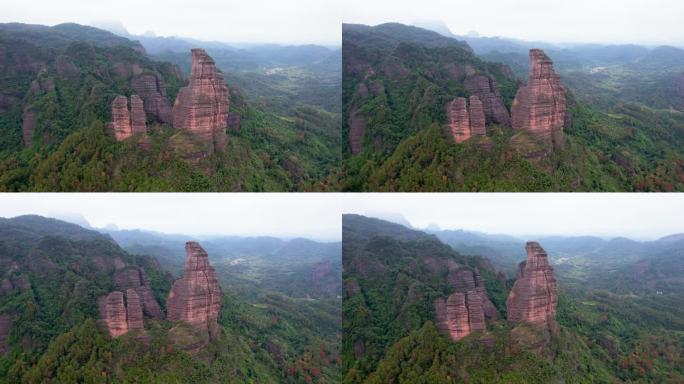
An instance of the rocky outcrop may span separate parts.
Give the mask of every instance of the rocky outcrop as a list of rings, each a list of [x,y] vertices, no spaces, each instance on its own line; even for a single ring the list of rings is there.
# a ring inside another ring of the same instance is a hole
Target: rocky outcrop
[[[128,267],[116,271],[114,274],[114,281],[118,289],[123,291],[134,290],[138,295],[144,314],[152,318],[163,319],[164,315],[159,305],[152,292],[149,281],[144,271],[136,267]]]
[[[143,104],[143,100],[137,95],[132,95],[130,99],[131,109],[131,128],[132,134],[146,134],[146,117]]]
[[[128,105],[128,97],[121,95],[117,95],[112,103],[112,122],[108,124],[109,129],[113,132],[117,141],[122,141],[136,134],[146,135],[146,116],[144,110],[144,101],[137,95],[131,95],[131,106],[130,111]]]
[[[557,296],[557,287],[554,269],[549,263],[547,254],[537,242],[526,242],[527,260],[520,264],[515,283],[509,295],[507,302],[508,320],[513,321],[520,321],[529,323],[541,329],[549,330],[554,335],[557,330],[556,314]]]
[[[32,147],[33,143],[33,133],[37,125],[37,115],[28,108],[24,110],[22,118],[22,132],[23,142],[25,147]]]
[[[228,116],[228,129],[229,131],[238,132],[240,131],[241,123],[241,117],[239,113],[235,112],[230,112]]]
[[[8,338],[12,325],[12,319],[8,315],[4,314],[0,314],[0,356],[5,355],[9,352]]]
[[[131,79],[131,86],[136,94],[140,96],[144,103],[144,111],[156,121],[161,123],[172,124],[172,112],[171,105],[168,99],[166,86],[162,77],[155,74],[142,74]]]
[[[470,96],[470,110],[469,114],[470,120],[470,129],[472,135],[486,135],[486,128],[485,130],[486,118],[484,112],[483,105],[480,99],[476,96]]]
[[[207,253],[197,242],[191,241],[186,243],[186,258],[184,274],[182,278],[175,281],[169,294],[167,302],[168,314],[168,319],[174,321],[182,321],[188,323],[197,331],[208,336],[209,339],[215,339],[219,334],[219,329],[217,321],[220,307],[220,300],[221,294],[219,285],[214,272],[214,268],[210,265]]]
[[[468,111],[465,98],[461,97],[454,98],[446,107],[446,124],[445,128],[446,134],[452,138],[456,143],[460,143],[476,135],[485,135],[484,117],[482,104],[477,96],[471,96],[470,101],[470,112]]]
[[[128,101],[126,97],[121,95],[117,95],[112,103],[111,109],[112,119],[111,126],[117,142],[128,138],[132,135],[131,121],[128,106]]]
[[[498,85],[495,79],[484,75],[474,75],[467,77],[464,81],[464,86],[470,95],[477,96],[482,103],[486,124],[498,124],[508,126],[511,124],[510,115],[503,102]]]
[[[478,292],[471,290],[464,293],[458,292],[451,294],[447,299],[439,298],[434,301],[437,327],[443,332],[448,333],[452,340],[457,341],[466,336],[474,332],[486,329],[485,324],[484,312],[482,306],[482,300]]]
[[[120,291],[115,291],[98,299],[99,325],[108,332],[110,336],[115,338],[123,335],[133,330],[142,330],[144,329],[142,320],[143,316],[139,298],[137,293],[131,289],[126,291],[126,294]]]
[[[443,332],[448,334],[452,340],[456,341],[476,331],[482,331],[486,329],[485,319],[496,320],[500,318],[498,311],[487,295],[483,279],[477,269],[465,268],[455,263],[448,263],[449,272],[447,278],[449,284],[453,287],[455,292],[446,298],[439,298],[434,301],[437,327]]]
[[[180,90],[173,106],[173,127],[187,129],[203,142],[210,144],[211,150],[222,150],[227,142],[226,129],[228,124],[229,102],[228,90],[224,82],[223,76],[217,71],[213,59],[202,49],[192,49],[192,66],[188,85]]]
[[[358,114],[356,107],[352,107],[352,108],[349,114],[349,142],[352,154],[359,154],[362,150],[362,139],[365,133],[366,127],[366,119]]]
[[[531,49],[529,54],[531,67],[527,86],[519,88],[512,105],[512,128],[527,131],[546,144],[549,150],[555,150],[563,145],[563,128],[566,123],[566,91],[560,81],[560,76],[555,73],[552,62],[541,49]]]

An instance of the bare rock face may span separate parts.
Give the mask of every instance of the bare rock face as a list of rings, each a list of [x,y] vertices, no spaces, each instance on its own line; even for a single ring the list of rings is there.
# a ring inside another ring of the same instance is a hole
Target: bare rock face
[[[146,134],[146,117],[143,104],[143,100],[137,95],[132,95],[130,99],[131,109],[131,126],[132,134]]]
[[[133,135],[131,125],[131,121],[128,106],[128,101],[126,97],[118,94],[112,103],[112,123],[111,123],[116,140],[119,141],[123,140]]]
[[[355,107],[353,107],[349,115],[349,122],[348,122],[350,130],[349,133],[349,138],[350,146],[352,154],[359,154],[362,149],[362,139],[365,133],[366,129],[366,119],[362,116],[358,115]]]
[[[125,140],[135,134],[146,135],[146,116],[144,110],[143,100],[137,95],[131,95],[131,108],[129,111],[127,97],[118,94],[112,103],[112,121],[108,126],[113,132],[117,141]]]
[[[210,265],[207,254],[198,242],[190,241],[186,243],[186,258],[184,276],[174,282],[167,301],[168,313],[168,319],[174,321],[183,321],[189,323],[192,327],[200,332],[208,335],[210,340],[219,336],[219,329],[217,321],[220,307],[220,300],[221,294],[219,285],[214,272],[214,268]]]
[[[549,263],[547,254],[537,242],[526,242],[527,260],[520,265],[516,281],[510,293],[507,301],[508,319],[512,321],[522,321],[550,331],[554,335],[557,330],[556,316],[557,294],[557,287],[555,274],[553,268]]]
[[[464,86],[470,95],[477,96],[482,103],[485,116],[486,124],[498,124],[508,126],[511,124],[510,115],[503,102],[498,85],[495,79],[484,75],[474,75],[467,77],[464,81]]]
[[[98,301],[99,321],[102,327],[107,330],[110,336],[116,338],[128,332],[128,325],[127,316],[123,293],[119,291],[113,291],[109,295],[101,297]]]
[[[552,62],[541,49],[531,49],[529,54],[531,67],[527,86],[521,87],[518,91],[512,105],[512,128],[528,131],[548,145],[551,150],[559,148],[563,143],[563,128],[566,123],[566,91],[560,81],[560,76],[555,73]]]
[[[158,122],[172,124],[172,112],[171,105],[168,99],[166,86],[161,76],[152,74],[142,74],[131,79],[131,86],[136,93],[143,99],[145,112],[152,117]]]
[[[114,281],[118,288],[125,291],[132,289],[136,292],[139,298],[144,314],[152,318],[163,319],[164,315],[159,304],[158,303],[153,294],[147,277],[144,271],[138,268],[132,267],[118,269],[114,274]]]
[[[471,96],[470,101],[470,112],[468,111],[465,98],[461,97],[454,98],[446,107],[446,121],[445,131],[456,143],[460,143],[476,135],[485,135],[485,128],[484,123],[485,119],[482,104],[477,96]]]
[[[25,109],[23,113],[22,120],[22,132],[23,142],[25,147],[32,147],[33,143],[33,133],[37,125],[37,116],[34,112],[29,109]]]
[[[230,112],[228,116],[228,127],[229,131],[237,132],[240,131],[241,125],[241,117],[239,113],[235,112]]]
[[[135,290],[129,288],[125,294],[120,291],[115,291],[98,299],[99,325],[107,331],[111,337],[115,338],[123,335],[133,330],[144,330],[142,308],[139,297]]]
[[[471,290],[465,293],[457,292],[450,295],[446,300],[443,298],[436,299],[434,303],[436,316],[437,327],[443,332],[449,334],[453,341],[457,341],[471,333],[485,329],[485,323],[484,312],[481,304],[482,300],[478,292]]]
[[[482,307],[487,318],[497,320],[500,318],[498,311],[487,295],[485,284],[478,269],[470,269],[454,267],[449,273],[447,278],[449,283],[454,289],[457,292],[465,293],[472,290],[477,292],[482,302]]]
[[[485,125],[486,123],[486,118],[484,112],[483,105],[480,99],[476,96],[470,96],[470,128],[472,135],[486,135]]]
[[[9,347],[7,339],[11,329],[12,324],[12,320],[9,316],[4,314],[0,314],[0,355],[6,355],[9,351]]]
[[[226,128],[228,124],[229,102],[228,90],[224,82],[223,76],[217,71],[213,59],[202,49],[192,49],[192,66],[188,85],[180,90],[173,106],[173,127],[188,129],[203,142],[212,144],[211,150],[222,150],[227,141]]]

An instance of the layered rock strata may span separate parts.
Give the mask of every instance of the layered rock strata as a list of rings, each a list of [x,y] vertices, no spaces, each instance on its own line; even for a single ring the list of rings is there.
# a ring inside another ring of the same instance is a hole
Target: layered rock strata
[[[37,116],[34,112],[27,108],[23,111],[22,122],[22,134],[23,142],[25,147],[32,147],[33,143],[33,133],[37,125]]]
[[[486,124],[498,124],[508,126],[511,124],[510,115],[503,102],[498,84],[495,79],[484,75],[473,75],[467,77],[464,81],[464,86],[470,95],[477,96],[482,103]]]
[[[566,123],[566,91],[560,81],[560,76],[555,73],[552,62],[541,49],[531,49],[529,53],[530,61],[530,72],[527,86],[520,87],[512,104],[512,128],[527,131],[549,146],[550,151],[563,145],[563,128]]]
[[[473,290],[478,293],[482,301],[482,307],[487,318],[495,320],[499,320],[500,316],[498,311],[487,295],[484,281],[478,269],[476,268],[472,270],[463,268],[458,270],[458,267],[449,271],[448,281],[455,291],[464,293]]]
[[[115,338],[123,335],[133,330],[143,330],[143,316],[139,298],[137,294],[134,290],[130,289],[125,294],[120,291],[115,291],[98,299],[99,325],[108,332],[110,336]]]
[[[117,95],[112,103],[112,121],[109,125],[114,134],[117,141],[125,140],[135,134],[146,134],[146,116],[144,110],[143,100],[137,95],[131,95],[131,106],[130,111],[128,105],[128,97],[121,95]]]
[[[227,141],[226,128],[228,126],[229,100],[228,90],[224,82],[223,76],[217,71],[213,59],[202,49],[192,49],[192,66],[188,85],[180,90],[173,106],[173,127],[187,129],[202,141],[211,144],[211,150],[219,150],[224,148]]]
[[[114,280],[117,287],[123,291],[127,291],[131,289],[135,291],[139,298],[144,314],[152,318],[163,319],[164,315],[159,305],[152,292],[149,281],[144,271],[135,267],[129,267],[115,271]]]
[[[447,299],[441,298],[436,299],[434,303],[436,316],[437,327],[443,332],[448,333],[452,340],[457,341],[474,332],[486,329],[485,322],[484,311],[482,307],[482,299],[477,291],[471,290],[464,293],[458,292],[451,294]]]
[[[541,329],[549,330],[553,334],[557,329],[556,315],[557,297],[557,284],[554,269],[549,263],[547,254],[538,242],[530,242],[526,243],[527,260],[519,265],[516,281],[507,300],[508,319],[512,321],[520,321],[529,323]]]
[[[172,124],[172,112],[171,105],[168,99],[166,86],[161,76],[153,74],[144,74],[134,77],[131,81],[131,86],[137,95],[141,97],[144,103],[144,111],[155,120],[162,123]]]
[[[456,143],[460,143],[477,135],[485,135],[485,128],[484,124],[485,118],[481,101],[477,96],[471,96],[470,101],[470,112],[467,108],[466,99],[462,97],[455,97],[446,107],[446,122],[445,131]]]
[[[168,319],[174,321],[183,321],[189,324],[196,330],[209,336],[209,339],[215,339],[219,334],[219,329],[217,321],[220,307],[220,300],[221,294],[219,285],[214,272],[214,268],[210,265],[207,253],[197,242],[191,241],[186,243],[186,258],[184,274],[182,278],[175,281],[169,294],[167,302],[168,314]]]

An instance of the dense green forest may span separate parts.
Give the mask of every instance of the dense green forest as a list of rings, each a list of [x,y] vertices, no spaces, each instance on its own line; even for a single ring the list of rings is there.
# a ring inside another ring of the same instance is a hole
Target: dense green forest
[[[534,140],[508,127],[488,125],[486,139],[467,141],[457,145],[444,135],[445,106],[452,98],[469,96],[461,80],[467,71],[493,77],[499,85],[504,105],[509,108],[523,75],[501,64],[484,61],[464,42],[423,29],[396,24],[385,24],[374,27],[343,25],[343,137],[345,141],[343,157],[342,189],[353,191],[671,191],[684,189],[684,155],[681,150],[684,139],[684,113],[662,108],[662,103],[641,103],[641,99],[611,94],[612,103],[598,102],[588,96],[602,94],[580,86],[573,75],[568,74],[568,104],[572,117],[572,126],[565,129],[566,146],[545,157],[536,156],[540,146]],[[366,128],[361,140],[362,148],[358,154],[351,154],[349,134],[351,111],[365,120]],[[515,52],[507,61],[491,52],[483,57],[515,66],[521,54]],[[611,90],[611,85],[590,81],[593,86]],[[525,52],[522,56],[524,65],[528,65]],[[565,72],[561,73],[561,81],[565,82]],[[628,85],[629,79],[619,79]]]
[[[437,330],[432,302],[435,297],[450,293],[446,281],[446,268],[438,268],[451,261],[479,269],[486,283],[487,294],[505,319],[505,301],[514,281],[496,272],[486,258],[460,254],[433,236],[392,223],[356,215],[343,215],[343,282],[344,286],[342,360],[344,374],[343,383],[545,383],[557,382],[574,383],[678,383],[684,380],[684,325],[682,321],[682,293],[623,295],[586,285],[581,289],[567,289],[560,279],[557,322],[561,325],[558,335],[547,341],[532,327],[516,325],[503,320],[487,322],[487,331],[474,333],[455,343]]]
[[[24,216],[0,221],[0,262],[11,267],[0,276],[3,282],[0,294],[0,314],[12,319],[7,345],[7,354],[0,357],[0,383],[124,382],[159,383],[212,382],[251,383],[331,383],[340,381],[340,307],[339,288],[326,291],[295,292],[291,295],[245,283],[218,267],[217,273],[223,292],[219,317],[220,337],[196,355],[187,353],[170,333],[172,325],[169,321],[145,318],[146,338],[140,338],[134,333],[113,339],[97,327],[97,297],[114,289],[111,264],[116,259],[145,271],[156,299],[164,309],[173,276],[153,257],[126,252],[108,236],[61,221],[34,216]],[[290,280],[309,275],[309,271],[300,271],[290,272]],[[321,245],[300,248],[300,255],[305,259],[306,253]],[[6,290],[8,283],[15,288]]]
[[[239,127],[228,132],[229,142],[225,151],[206,156],[201,145],[186,133],[162,124],[150,123],[149,150],[134,139],[118,143],[104,128],[111,119],[111,102],[117,94],[132,95],[131,79],[140,73],[155,75],[164,80],[171,104],[184,82],[181,67],[189,57],[189,50],[172,56],[173,63],[151,59],[140,44],[98,29],[71,24],[48,27],[4,23],[0,28],[0,45],[7,54],[2,57],[0,86],[4,99],[0,106],[0,190],[11,191],[324,191],[336,189],[340,156],[339,67],[335,67],[335,51],[324,48],[330,54],[298,70],[294,64],[271,76],[241,73],[225,73],[231,99],[231,111],[240,115]],[[37,115],[32,137],[22,139],[22,122],[27,110]],[[270,68],[260,68],[260,73],[266,73]]]

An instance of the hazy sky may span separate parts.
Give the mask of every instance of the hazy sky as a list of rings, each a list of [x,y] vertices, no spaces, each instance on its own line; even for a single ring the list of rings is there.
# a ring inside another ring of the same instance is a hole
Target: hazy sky
[[[19,22],[52,25],[67,22],[86,24],[100,20],[116,20],[122,22],[131,34],[142,34],[147,31],[154,31],[157,35],[190,37],[205,40],[236,42],[314,43],[339,46],[341,37],[340,0],[143,0],[35,0],[23,1],[3,0],[0,6],[0,22]]]
[[[680,0],[488,0],[414,0],[408,1],[386,0],[344,0],[343,5],[343,22],[368,24],[373,25],[391,21],[409,23],[418,20],[440,20],[446,23],[454,34],[462,34],[475,30],[482,36],[501,36],[549,42],[597,42],[663,44],[684,44],[684,30],[681,23],[684,18],[684,3]]]
[[[321,240],[341,240],[341,201],[331,194],[260,193],[256,194],[240,193],[207,194],[201,193],[184,194],[164,193],[151,193],[61,194],[55,193],[39,194],[21,193],[17,194],[0,194],[0,217],[12,217],[25,214],[35,214],[53,217],[77,213],[83,215],[92,226],[100,228],[113,223],[121,229],[141,229],[193,235],[208,234],[237,235],[269,235],[283,237],[301,236]]]
[[[444,229],[460,229],[516,235],[567,235],[624,236],[639,239],[652,239],[676,233],[684,233],[684,199],[681,194],[644,194],[626,193],[620,194],[596,193],[496,194],[485,193],[469,194],[381,194],[345,195],[343,212],[363,214],[375,212],[400,213],[415,227],[424,228],[433,223]]]

